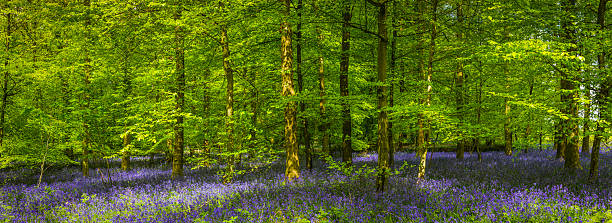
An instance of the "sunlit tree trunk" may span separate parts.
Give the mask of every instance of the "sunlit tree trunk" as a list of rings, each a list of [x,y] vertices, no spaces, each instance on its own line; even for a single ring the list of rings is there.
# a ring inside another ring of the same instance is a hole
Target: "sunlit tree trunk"
[[[343,10],[342,42],[341,45],[340,72],[340,94],[342,98],[342,161],[350,166],[352,163],[352,126],[349,97],[348,82],[349,61],[350,57],[349,51],[350,49],[350,35],[349,26],[352,17],[350,0],[342,0],[344,9]]]
[[[292,67],[293,61],[292,41],[291,37],[292,33],[289,21],[291,5],[290,7],[291,0],[281,0],[284,5],[282,10],[283,18],[281,25],[281,58],[282,96],[289,100],[286,105],[284,117],[285,117],[285,128],[284,133],[286,153],[286,163],[285,176],[287,181],[291,181],[299,177],[300,174],[299,165],[296,116],[297,110],[296,102],[290,99],[295,97],[296,93],[294,88]]]
[[[601,143],[605,129],[603,122],[605,119],[608,123],[612,120],[609,120],[610,115],[608,110],[610,101],[610,97],[609,93],[612,88],[612,78],[606,74],[606,59],[607,53],[605,49],[601,49],[603,50],[598,56],[598,60],[599,76],[606,77],[604,81],[600,86],[599,91],[597,96],[599,108],[599,119],[597,123],[596,132],[591,152],[591,156],[589,174],[589,181],[596,182],[599,175],[599,156]],[[607,29],[605,22],[605,15],[607,10],[606,5],[609,0],[600,0],[597,15],[597,22],[601,30],[603,31]],[[607,117],[609,118],[602,118]]]
[[[183,28],[179,23],[175,27],[175,53],[176,65],[175,69],[176,85],[175,107],[176,117],[176,122],[174,125],[174,138],[172,170],[171,175],[173,179],[179,177],[183,177],[183,161],[184,139],[183,113],[185,100],[184,98],[185,88],[184,46],[184,37]],[[174,20],[177,21],[181,19],[182,13],[182,5],[179,4],[177,10],[174,15]]]
[[[231,54],[229,46],[228,30],[226,22],[220,26],[221,33],[220,43],[222,48],[223,66],[227,84],[226,87],[226,128],[227,140],[225,145],[226,147],[226,153],[230,154],[234,152],[233,120],[233,116],[234,110],[233,106],[234,98],[234,81],[233,70],[231,67],[231,61],[230,56]],[[224,174],[223,179],[224,183],[228,183],[232,180],[234,171],[235,159],[235,155],[227,155],[227,169]],[[221,9],[223,10],[224,6],[220,0],[219,4]]]
[[[438,0],[432,0],[432,18],[428,54],[427,70],[425,71],[424,65],[425,55],[423,46],[419,47],[419,72],[424,80],[426,81],[427,85],[424,92],[425,94],[422,104],[426,107],[430,107],[431,102],[432,84],[431,84],[433,73],[433,66],[435,51],[435,39],[437,35],[437,28],[436,24],[437,20],[437,12]],[[426,168],[427,149],[430,139],[426,136],[431,135],[430,123],[421,111],[418,115],[417,126],[418,126],[417,135],[417,154],[419,161],[417,179],[420,180],[424,179]],[[425,24],[427,24],[424,14],[425,8],[423,0],[419,0],[417,3],[417,12],[420,18],[421,24],[419,28],[421,34],[419,43],[424,42],[426,29]]]

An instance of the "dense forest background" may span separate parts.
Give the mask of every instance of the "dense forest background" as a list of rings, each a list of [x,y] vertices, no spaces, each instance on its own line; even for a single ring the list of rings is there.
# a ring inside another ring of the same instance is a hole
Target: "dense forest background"
[[[554,149],[568,172],[590,167],[590,178],[596,181],[599,150],[610,146],[611,101],[612,77],[609,66],[612,44],[607,0],[490,1],[486,0],[344,0],[123,1],[107,0],[61,1],[7,0],[1,3],[2,47],[0,85],[0,168],[39,166],[42,173],[48,166],[81,165],[83,175],[88,177],[91,168],[104,166],[104,160],[120,157],[123,170],[129,170],[131,156],[163,157],[172,167],[172,177],[182,177],[184,167],[223,166],[223,179],[228,182],[240,172],[235,166],[268,163],[280,157],[285,160],[287,180],[299,177],[300,171],[311,167],[313,158],[330,153],[350,165],[354,152],[377,152],[379,156],[377,190],[384,190],[395,151],[416,151],[420,159],[418,178],[424,178],[427,151],[456,151],[456,159],[463,159],[464,153],[490,150],[502,150],[508,155],[535,149]],[[590,166],[584,167],[579,164],[579,156],[591,156]]]

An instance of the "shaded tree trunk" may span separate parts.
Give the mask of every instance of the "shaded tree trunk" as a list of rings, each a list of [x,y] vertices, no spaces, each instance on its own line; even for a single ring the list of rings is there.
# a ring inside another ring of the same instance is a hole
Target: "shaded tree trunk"
[[[556,153],[555,159],[564,159],[565,157],[565,140],[563,140],[563,128],[562,119],[559,118],[556,123],[555,125],[554,140],[553,138],[554,144],[554,146]]]
[[[608,110],[610,101],[610,97],[609,93],[612,88],[612,78],[606,74],[606,50],[603,50],[598,56],[598,68],[600,72],[599,76],[606,77],[605,81],[600,86],[598,94],[596,97],[599,108],[599,118],[597,123],[596,132],[591,152],[591,156],[589,172],[589,181],[594,182],[598,181],[599,171],[599,156],[601,143],[605,129],[602,118],[605,117],[604,119],[609,122],[610,115]],[[606,5],[609,0],[600,0],[597,15],[597,22],[601,30],[607,30],[605,23]]]
[[[123,171],[127,171],[130,170],[130,156],[129,147],[131,143],[131,134],[127,134],[127,133],[123,135],[123,149],[121,161],[121,168]]]
[[[91,64],[91,60],[89,57],[89,53],[87,50],[85,53],[84,78],[83,80],[85,89],[83,95],[83,106],[82,110],[84,111],[82,119],[83,119],[83,127],[84,131],[82,139],[82,149],[83,155],[81,163],[82,171],[82,176],[89,177],[89,154],[90,136],[88,119],[90,98],[89,92],[91,75],[92,69]],[[86,45],[89,45],[91,30],[90,26],[91,20],[90,16],[87,12],[85,19],[85,28],[86,32],[85,37]],[[88,8],[90,7],[90,0],[84,0],[83,5]]]
[[[176,64],[175,68],[176,82],[175,110],[176,114],[176,122],[174,125],[174,140],[172,170],[171,175],[173,179],[183,176],[183,161],[184,139],[183,113],[185,100],[184,98],[185,88],[184,44],[184,38],[183,27],[180,25],[175,25],[175,54]],[[174,20],[180,20],[182,15],[182,5],[179,4],[177,10],[174,15]]]
[[[322,152],[323,154],[328,155],[330,154],[329,144],[330,144],[329,134],[328,130],[330,125],[326,111],[325,102],[326,104],[325,72],[325,62],[322,52],[318,56],[318,68],[319,90],[319,95],[320,99],[319,100],[320,120],[320,124],[319,129],[322,136],[321,140]],[[321,29],[318,25],[316,28],[317,36],[320,45],[324,44],[323,43],[324,37],[322,33]]]
[[[343,14],[342,39],[340,65],[340,94],[342,98],[342,161],[350,166],[352,163],[352,123],[349,99],[348,81],[349,61],[350,57],[349,53],[350,47],[350,33],[349,29],[352,16],[351,9],[350,0],[342,0],[344,9]]]
[[[296,66],[296,71],[298,82],[298,93],[303,94],[303,87],[304,83],[302,69],[302,43],[301,45],[302,37],[302,22],[301,22],[303,3],[302,5],[302,0],[298,0],[296,9],[298,18],[298,21],[296,29]],[[300,105],[300,113],[302,114],[302,118],[301,123],[302,123],[301,132],[301,140],[305,147],[306,163],[307,169],[312,170],[312,158],[311,141],[309,131],[309,123],[308,119],[304,116],[306,109],[306,104],[305,100],[301,100]],[[299,95],[303,97],[306,95]]]
[[[289,21],[291,5],[290,7],[291,0],[282,0],[284,6],[282,10],[283,18],[281,25],[281,58],[282,96],[289,100],[286,105],[284,117],[285,121],[285,127],[284,134],[286,153],[286,160],[285,177],[288,182],[300,177],[299,167],[298,147],[297,138],[297,129],[296,116],[297,110],[296,101],[289,99],[295,97],[296,93],[294,89],[292,67],[293,62],[292,41],[291,37],[292,33]]]
[[[2,146],[5,132],[5,119],[8,100],[10,91],[9,90],[9,81],[10,75],[9,71],[10,53],[11,46],[10,42],[12,33],[11,25],[12,21],[12,13],[6,13],[7,24],[6,25],[6,41],[5,45],[6,49],[6,56],[4,66],[5,70],[4,75],[2,86],[2,103],[0,107],[0,146]],[[0,157],[2,156],[0,153]]]
[[[512,133],[510,128],[511,122],[511,107],[509,103],[508,97],[504,98],[504,114],[505,118],[504,125],[504,148],[505,154],[509,156],[512,155],[512,148],[513,144],[512,139]],[[510,86],[509,83],[509,71],[507,61],[504,66],[505,72],[507,79],[506,89],[508,93],[509,91]]]
[[[590,102],[585,102],[584,107],[584,115],[583,132],[583,136],[581,150],[581,154],[586,155],[590,154],[589,153],[590,145],[590,137],[589,132],[590,128],[589,124],[590,120],[591,107]],[[590,100],[591,95],[590,94],[590,90],[587,86],[585,96],[587,100]]]
[[[458,129],[465,128],[464,123],[464,89],[464,75],[463,62],[459,61],[457,66],[457,70],[455,80],[456,99],[457,117],[459,121]],[[457,20],[460,31],[459,30],[457,34],[457,38],[460,43],[463,42],[463,35],[462,31],[463,27],[463,1],[460,1],[457,6]],[[461,161],[464,157],[465,147],[465,141],[464,137],[461,133],[457,143],[456,154],[456,158]],[[457,131],[461,132],[462,130]]]
[[[527,141],[527,145],[524,150],[525,153],[528,152],[530,145],[531,147],[531,142],[530,138],[531,130],[532,116],[530,112],[528,115],[527,125],[525,131],[525,140]],[[534,85],[535,80],[531,80],[530,82],[529,89],[529,98],[530,102],[532,97]]]
[[[234,83],[233,70],[231,67],[231,62],[230,57],[231,53],[229,47],[229,41],[227,32],[227,24],[223,23],[220,27],[221,31],[221,35],[220,42],[222,50],[223,64],[224,71],[227,83],[226,90],[226,132],[227,136],[226,149],[226,153],[231,154],[227,156],[227,169],[223,177],[223,182],[228,183],[232,181],[234,170],[235,160],[235,156],[231,155],[234,151],[233,121],[233,116],[234,110],[233,106],[234,98]],[[219,2],[220,8],[224,7],[222,2]]]
[[[388,91],[386,85],[383,84],[378,86],[377,91],[378,102],[377,107],[380,111],[378,117],[377,146],[378,144],[378,174],[376,188],[377,192],[384,192],[386,186],[388,182],[389,174],[389,163],[388,118],[387,114],[388,100]],[[388,41],[386,20],[387,18],[387,0],[382,0],[378,3],[371,1],[370,2],[377,6],[378,13],[377,20],[378,32],[377,69],[378,83],[386,83],[387,73],[387,51]]]
[[[564,168],[571,174],[575,174],[577,169],[581,169],[579,158],[579,132],[577,116],[578,118],[578,107],[577,100],[579,95],[574,82],[578,82],[574,74],[567,73],[562,74],[561,83],[561,90],[572,92],[568,93],[562,92],[565,96],[564,106],[566,109],[566,113],[570,118],[565,121],[566,125],[565,132],[567,136],[563,138],[566,140],[565,157]],[[575,24],[574,17],[568,15],[574,15],[576,4],[576,0],[569,0],[562,2],[562,7],[568,16],[561,24],[564,31],[564,37],[566,41],[571,42],[575,44],[577,41],[575,37],[576,31],[573,24]],[[574,70],[578,71],[578,69],[574,69],[572,65],[568,64],[566,67],[570,70]],[[568,52],[576,52],[576,48],[570,48]]]

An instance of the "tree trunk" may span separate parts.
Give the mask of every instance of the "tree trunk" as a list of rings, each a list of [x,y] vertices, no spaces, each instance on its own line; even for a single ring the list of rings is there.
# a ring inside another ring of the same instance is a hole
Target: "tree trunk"
[[[584,114],[583,133],[583,137],[581,149],[581,154],[586,155],[588,156],[589,152],[590,144],[590,137],[589,133],[590,125],[589,127],[590,117],[590,102],[585,102],[584,107]],[[590,89],[587,85],[586,89],[585,98],[589,101],[591,96],[590,93]]]
[[[481,124],[482,103],[483,81],[483,78],[480,78],[480,80],[478,92],[478,99],[477,118],[477,122],[478,126],[482,125]],[[475,140],[475,148],[477,152],[478,160],[479,162],[482,161],[482,156],[480,148],[480,140],[479,133],[474,140]],[[479,128],[479,129],[480,132],[483,129],[480,126]]]
[[[565,157],[564,168],[572,175],[576,173],[576,170],[581,169],[579,157],[579,132],[577,116],[578,118],[578,103],[577,105],[578,92],[574,83],[577,82],[575,75],[568,73],[562,74],[561,83],[561,90],[572,92],[570,93],[562,93],[565,97],[564,106],[566,109],[566,113],[569,117],[569,119],[565,120],[566,124],[565,133],[569,135],[563,138],[567,141],[565,151]],[[576,4],[576,0],[568,0],[563,2],[562,3],[562,7],[568,16],[561,24],[564,31],[564,36],[565,40],[574,44],[577,42],[575,35],[576,30],[572,27],[575,22],[572,16],[568,15],[574,15]],[[567,64],[568,71],[575,70],[571,64]],[[568,51],[572,54],[571,52],[575,52],[577,49],[571,47]]]
[[[121,161],[121,168],[123,171],[127,171],[130,170],[130,154],[129,149],[131,142],[131,135],[127,133],[123,135],[123,149]]]
[[[419,47],[419,69],[423,79],[427,82],[427,86],[424,92],[425,94],[424,100],[422,100],[423,106],[429,108],[431,104],[432,83],[431,85],[433,73],[433,64],[435,52],[435,41],[437,34],[437,29],[436,25],[437,19],[437,12],[438,0],[432,0],[432,15],[431,30],[429,46],[427,72],[424,69],[424,59],[425,57],[423,47]],[[417,139],[417,154],[419,158],[419,163],[417,177],[418,181],[424,179],[426,168],[427,149],[429,142],[429,136],[431,131],[429,121],[421,111],[418,116],[417,124],[418,128]],[[426,29],[425,25],[426,23],[424,14],[425,8],[423,0],[419,0],[417,3],[417,9],[421,22],[420,30],[421,36],[420,35],[421,41],[418,42],[424,42]]]
[[[512,133],[510,128],[511,122],[511,107],[509,103],[509,99],[508,98],[504,98],[504,114],[505,118],[504,127],[504,150],[506,155],[508,156],[512,155],[512,148],[513,144],[512,139]],[[506,90],[509,92],[510,85],[509,84],[509,73],[508,66],[507,61],[504,67],[507,80]]]
[[[173,179],[183,176],[183,161],[184,139],[183,113],[185,100],[184,98],[185,88],[184,51],[184,38],[183,27],[180,25],[176,25],[175,30],[175,53],[176,65],[175,69],[176,81],[176,93],[175,102],[176,122],[174,125],[174,145],[173,156],[172,171],[171,175]],[[175,21],[181,19],[182,9],[182,5],[179,4],[177,11],[174,15]]]
[[[459,121],[458,132],[462,132],[462,128],[465,128],[464,123],[464,91],[463,87],[464,83],[464,78],[463,62],[458,60],[457,70],[455,79],[456,95],[456,99],[457,117]],[[457,34],[457,38],[460,43],[463,42],[463,35],[462,31],[463,27],[463,1],[460,1],[457,7],[457,18],[459,30]],[[463,160],[464,156],[465,146],[465,140],[463,134],[459,133],[459,138],[457,143],[456,154],[456,158],[459,160]]]
[[[320,118],[321,122],[319,128],[322,138],[321,140],[322,152],[325,156],[330,154],[329,145],[330,141],[329,140],[329,131],[328,133],[329,125],[329,121],[327,116],[325,104],[326,102],[325,95],[326,97],[325,86],[325,64],[324,58],[321,52],[318,57],[318,63],[319,93],[320,98],[319,102]],[[322,33],[321,29],[318,25],[316,28],[317,36],[320,45],[324,44],[323,43],[324,37]]]
[[[565,140],[563,140],[563,122],[561,118],[560,117],[555,125],[554,140],[553,138],[554,143],[554,147],[556,152],[556,154],[555,158],[560,160],[565,158]]]
[[[590,167],[589,172],[589,181],[594,182],[598,181],[599,171],[599,156],[601,143],[605,129],[603,125],[603,120],[610,122],[609,118],[610,116],[608,109],[610,101],[609,100],[609,93],[612,88],[612,78],[606,74],[606,51],[604,50],[598,55],[598,67],[600,72],[599,76],[606,77],[605,81],[600,86],[598,94],[596,97],[599,109],[599,118],[597,123],[596,132],[591,153]],[[609,0],[600,0],[598,10],[597,22],[601,30],[605,30],[606,28],[605,24],[606,4]]]
[[[348,81],[349,61],[350,57],[349,53],[350,47],[350,35],[349,26],[352,17],[351,10],[350,0],[343,0],[344,9],[343,14],[342,39],[340,65],[340,94],[342,98],[342,118],[343,122],[342,127],[342,161],[350,166],[352,163],[352,125],[349,98]]]
[[[0,107],[0,146],[4,145],[3,144],[5,120],[8,98],[9,91],[8,86],[10,75],[9,71],[10,53],[10,47],[11,47],[10,43],[12,32],[11,28],[12,13],[6,13],[7,22],[6,31],[6,55],[4,67],[5,71],[2,86],[3,84],[2,93],[2,103]],[[0,156],[1,158],[1,153]]]
[[[394,79],[397,75],[396,64],[397,38],[398,38],[396,18],[397,16],[397,8],[395,0],[392,4],[393,8],[392,23],[392,30],[391,51],[390,53],[391,59],[389,64],[390,68],[389,95],[389,116],[391,116],[391,111],[394,104]],[[393,131],[393,122],[389,119],[388,130],[388,134],[389,156],[389,165],[391,170],[395,170],[394,154],[396,151],[396,149],[393,138],[394,138]]]
[[[298,146],[296,131],[297,133],[296,112],[296,102],[290,98],[295,98],[296,93],[294,89],[292,67],[293,60],[292,49],[292,41],[291,37],[292,33],[289,21],[291,5],[290,7],[291,0],[283,0],[284,6],[282,11],[283,15],[283,20],[281,24],[281,57],[282,95],[284,98],[288,99],[285,110],[285,130],[284,134],[286,153],[286,162],[285,177],[288,182],[300,177],[299,167]]]
[[[302,5],[302,0],[298,0],[296,9],[298,18],[298,21],[296,29],[296,66],[296,72],[298,80],[298,92],[303,99],[304,95],[303,88],[304,83],[302,69],[302,43],[301,45],[302,37],[302,22],[301,22],[303,3]],[[307,169],[312,170],[312,155],[309,130],[309,124],[308,119],[304,116],[306,109],[306,104],[305,100],[301,100],[300,104],[301,122],[301,140],[305,147],[305,152]]]
[[[90,81],[92,69],[91,64],[91,60],[89,57],[89,52],[85,52],[84,79],[83,78],[84,83],[83,104],[83,108],[84,113],[83,117],[83,128],[84,130],[82,142],[82,147],[83,155],[81,164],[82,168],[82,175],[88,178],[89,174],[89,154],[90,136],[88,120],[90,97],[89,93]],[[85,37],[86,45],[88,45],[91,33],[90,25],[91,19],[89,14],[87,12],[85,19],[85,27],[86,33]],[[83,5],[88,8],[90,7],[90,0],[84,0]]]
[[[524,152],[527,153],[531,144],[530,136],[531,132],[531,127],[532,117],[531,113],[528,114],[528,118],[527,125],[525,131],[525,140],[527,141],[527,145],[524,149]],[[534,85],[535,80],[531,80],[530,82],[529,93],[529,98],[530,102],[532,97]]]
[[[229,154],[227,157],[227,168],[225,174],[224,172],[223,181],[225,183],[230,183],[233,177],[235,161],[235,156],[231,155],[234,151],[233,120],[233,116],[234,110],[233,106],[234,98],[234,83],[233,70],[231,66],[229,43],[227,31],[227,24],[223,23],[220,27],[221,31],[221,35],[220,42],[222,48],[223,66],[226,79],[227,83],[226,90],[226,127],[227,141],[225,145],[227,150],[225,152]],[[222,2],[219,2],[220,8],[224,7]]]
[[[383,84],[378,86],[377,91],[378,102],[377,107],[379,111],[378,122],[378,129],[377,133],[378,137],[378,168],[377,191],[383,193],[388,182],[389,172],[389,157],[388,124],[387,110],[388,102],[388,97],[387,87],[385,86],[387,75],[387,47],[388,43],[386,19],[387,19],[387,11],[386,0],[382,0],[377,4],[378,14],[377,20],[378,26],[378,37],[377,70],[378,82]]]

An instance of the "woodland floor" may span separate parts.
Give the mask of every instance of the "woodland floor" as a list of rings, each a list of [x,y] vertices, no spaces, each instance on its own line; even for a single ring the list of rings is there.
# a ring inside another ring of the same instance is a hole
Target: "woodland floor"
[[[339,171],[317,160],[312,171],[305,170],[303,165],[300,179],[289,184],[283,183],[283,161],[237,176],[233,183],[225,185],[220,182],[216,168],[186,169],[185,177],[180,180],[170,181],[170,169],[167,165],[146,166],[146,158],[133,158],[134,168],[128,172],[120,172],[118,161],[113,161],[111,172],[112,184],[102,182],[99,177],[82,178],[77,167],[53,171],[46,175],[41,186],[36,188],[36,170],[23,169],[0,172],[0,222],[608,222],[612,221],[612,152],[601,153],[600,180],[596,185],[586,182],[588,172],[588,157],[582,159],[583,170],[573,177],[564,174],[562,161],[554,160],[554,151],[534,151],[507,156],[499,152],[484,152],[482,162],[476,161],[476,154],[467,153],[464,161],[457,161],[452,153],[435,153],[428,158],[427,179],[417,185],[414,179],[417,161],[413,153],[398,153],[395,157],[396,170],[384,194],[374,193],[374,168],[377,158],[376,154],[354,157],[354,170]]]

